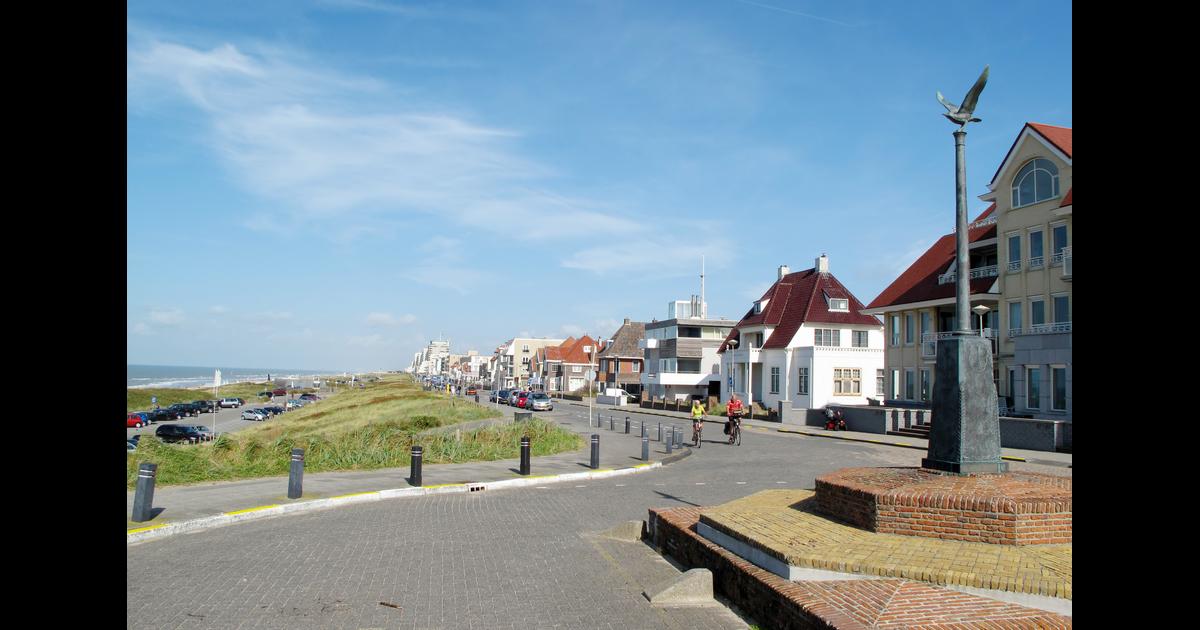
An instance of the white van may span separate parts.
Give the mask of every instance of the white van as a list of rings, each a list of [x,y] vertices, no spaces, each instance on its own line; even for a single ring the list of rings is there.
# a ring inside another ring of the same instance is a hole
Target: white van
[[[219,406],[223,408],[237,408],[241,406],[241,401],[237,398],[224,398],[219,401]]]

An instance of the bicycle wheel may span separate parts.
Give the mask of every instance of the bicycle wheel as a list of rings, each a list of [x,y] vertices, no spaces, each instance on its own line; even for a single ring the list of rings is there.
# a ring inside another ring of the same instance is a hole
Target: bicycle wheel
[[[736,431],[736,444],[740,446],[741,445],[742,437],[742,431],[739,423],[739,426],[735,429]]]

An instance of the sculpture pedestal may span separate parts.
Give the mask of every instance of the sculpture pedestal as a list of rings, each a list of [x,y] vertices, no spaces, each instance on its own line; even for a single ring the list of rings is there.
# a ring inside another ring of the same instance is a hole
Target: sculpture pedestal
[[[961,474],[980,473],[1004,473],[1009,467],[1001,458],[997,395],[992,376],[992,360],[991,341],[971,334],[938,340],[935,369],[936,374],[931,403],[931,430],[927,457],[922,459],[922,467],[938,471]]]

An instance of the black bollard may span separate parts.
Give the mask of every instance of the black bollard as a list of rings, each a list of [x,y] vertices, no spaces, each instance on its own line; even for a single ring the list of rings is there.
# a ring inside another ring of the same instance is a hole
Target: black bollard
[[[157,464],[151,463],[141,463],[139,467],[132,518],[133,522],[145,522],[152,518],[152,510]]]
[[[590,459],[591,468],[598,469],[599,465],[599,442],[600,438],[599,434],[593,434],[591,437],[591,461]]]
[[[520,441],[520,475],[530,475],[530,438],[527,436],[523,436]]]
[[[645,435],[641,437],[642,453],[642,457],[643,461],[649,461],[649,436]]]
[[[660,421],[657,425],[657,441],[662,442],[663,440],[662,425]]]
[[[411,451],[410,484],[417,487],[422,486],[422,469],[423,447],[414,444]]]
[[[641,437],[648,437],[647,426],[644,420],[641,424],[641,432],[640,430]]]
[[[304,449],[298,448],[294,448],[291,452],[291,457],[289,474],[288,495],[288,499],[296,499],[302,497],[302,488],[304,465]]]
[[[669,433],[665,444],[666,448],[665,450],[667,455],[669,455],[673,452],[674,434],[673,436],[674,427],[672,426]]]
[[[630,431],[630,420],[628,416],[626,416],[625,420],[624,429],[624,433],[629,435]]]
[[[614,420],[612,415],[610,415],[609,424],[609,429],[610,431],[614,430]]]

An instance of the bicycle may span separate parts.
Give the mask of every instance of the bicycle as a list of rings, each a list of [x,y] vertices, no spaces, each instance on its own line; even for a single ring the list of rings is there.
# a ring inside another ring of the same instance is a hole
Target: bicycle
[[[728,443],[731,445],[741,445],[741,432],[740,428],[741,420],[741,415],[730,418],[731,424]]]
[[[700,448],[702,444],[702,440],[703,418],[698,419],[694,419],[693,426],[693,443],[696,448]]]

